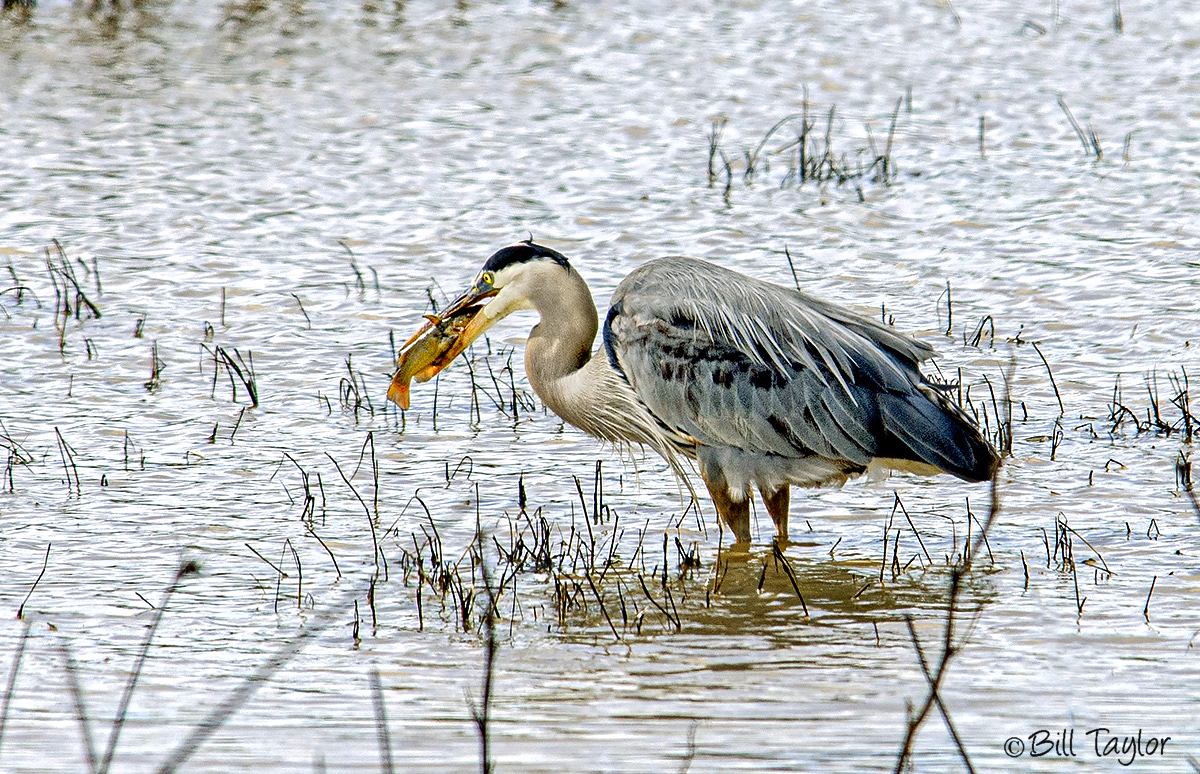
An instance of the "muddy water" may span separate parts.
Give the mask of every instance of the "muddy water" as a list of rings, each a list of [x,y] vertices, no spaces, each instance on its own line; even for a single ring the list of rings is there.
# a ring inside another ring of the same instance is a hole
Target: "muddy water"
[[[146,3],[116,16],[91,16],[60,2],[0,20],[0,457],[0,601],[4,675],[21,652],[0,749],[2,771],[86,770],[87,758],[60,646],[71,651],[99,758],[156,608],[164,609],[126,715],[110,770],[145,771],[164,763],[203,718],[270,660],[295,651],[186,762],[188,771],[379,771],[380,754],[368,674],[378,668],[397,769],[468,772],[479,764],[468,698],[480,696],[481,639],[457,625],[453,600],[422,591],[405,556],[435,528],[451,562],[467,551],[477,526],[508,547],[524,488],[528,513],[540,508],[560,549],[583,534],[600,477],[606,516],[590,537],[617,559],[599,587],[559,612],[551,576],[527,569],[504,592],[491,718],[499,771],[884,771],[895,765],[908,704],[926,696],[905,616],[933,659],[939,655],[951,559],[988,511],[986,487],[899,476],[794,497],[793,584],[771,553],[764,518],[749,556],[723,553],[710,512],[695,516],[659,460],[610,454],[530,402],[520,363],[529,319],[516,317],[433,383],[417,387],[406,415],[383,403],[393,350],[435,302],[456,294],[493,249],[531,234],[570,255],[601,303],[623,275],[656,254],[688,253],[789,285],[795,278],[806,290],[890,319],[937,345],[943,376],[959,378],[994,432],[1007,369],[1014,409],[1012,453],[1000,477],[1002,509],[961,596],[960,649],[945,677],[942,696],[973,763],[988,770],[1120,769],[1108,739],[1143,732],[1141,770],[1182,770],[1199,751],[1195,536],[1200,525],[1175,477],[1184,442],[1176,379],[1200,373],[1200,278],[1197,167],[1200,16],[1188,3],[1122,2],[1119,33],[1110,8],[1066,3],[723,5],[468,4]],[[866,167],[891,144],[889,174],[795,185],[795,119],[767,142],[748,181],[745,161],[775,122],[806,107],[817,154],[828,136],[840,168]],[[961,770],[960,757],[935,710],[914,747],[920,771]],[[70,298],[69,318],[55,315],[67,267],[100,316]],[[1055,554],[1056,520],[1069,524],[1076,571]],[[248,371],[252,361],[258,406],[227,362]],[[181,561],[201,567],[163,597]],[[711,186],[708,136],[723,125]],[[1009,736],[1026,747],[1015,761],[1004,754]],[[1114,399],[1134,413],[1114,428]],[[675,537],[701,566],[683,568]]]

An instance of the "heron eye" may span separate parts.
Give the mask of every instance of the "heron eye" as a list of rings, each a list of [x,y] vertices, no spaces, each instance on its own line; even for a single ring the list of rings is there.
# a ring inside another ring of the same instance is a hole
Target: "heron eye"
[[[483,273],[481,277],[482,283],[490,286],[494,284],[495,278],[495,274],[489,271]]]

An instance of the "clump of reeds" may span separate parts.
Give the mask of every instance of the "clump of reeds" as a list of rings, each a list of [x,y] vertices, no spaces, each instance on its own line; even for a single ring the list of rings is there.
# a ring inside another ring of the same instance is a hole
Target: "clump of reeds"
[[[352,412],[357,424],[361,412],[374,417],[375,407],[371,399],[364,375],[353,366],[352,355],[347,355],[345,362],[347,374],[339,380],[339,398],[343,410]]]
[[[483,540],[479,535],[462,551],[449,554],[432,515],[417,493],[409,501],[425,511],[419,527],[405,535],[393,529],[388,533],[400,541],[400,565],[405,582],[414,587],[420,629],[424,627],[429,599],[456,629],[477,631],[489,615],[503,618],[500,611],[506,611],[511,624],[524,608],[516,593],[521,576],[535,575],[546,592],[554,623],[563,629],[576,620],[602,621],[617,640],[629,631],[641,631],[647,621],[658,621],[662,627],[677,631],[683,626],[678,607],[687,594],[692,572],[700,565],[698,548],[685,546],[677,537],[673,547],[664,531],[660,552],[647,546],[648,525],[638,529],[632,546],[624,542],[626,530],[620,515],[604,501],[601,470],[598,463],[590,497],[579,480],[575,479],[579,507],[563,525],[547,517],[542,507],[529,508],[522,479],[518,481],[518,512],[508,515],[505,525]],[[529,611],[536,621],[544,614],[538,606]],[[484,567],[492,572],[485,588]]]
[[[231,400],[237,402],[239,385],[250,401],[252,409],[259,405],[259,397],[257,375],[254,369],[253,352],[247,351],[245,358],[237,348],[230,350],[219,345],[210,348],[205,344],[201,344],[202,348],[212,356],[213,372],[211,394],[214,398],[220,372],[224,369],[229,380],[231,391]],[[147,390],[151,389],[150,383],[147,383]]]
[[[1098,137],[1090,124],[1085,132],[1066,103],[1064,97],[1060,95],[1057,101],[1079,139],[1085,152],[1089,155],[1094,155],[1097,162],[1103,158],[1103,151]]]
[[[29,466],[35,462],[34,454],[14,439],[5,426],[2,419],[0,421],[0,449],[6,452],[5,468],[0,479],[0,490],[11,494],[15,492],[14,471],[16,466]]]
[[[151,356],[151,371],[150,378],[144,384],[144,388],[149,392],[153,393],[158,391],[161,387],[161,375],[165,365],[159,355],[157,342],[153,342]]]
[[[91,268],[81,260],[71,261],[59,241],[53,239],[53,251],[49,248],[45,248],[45,265],[55,292],[54,321],[59,337],[59,352],[65,353],[68,320],[73,317],[78,321],[90,318],[98,319],[103,315],[96,303],[89,297],[76,272],[76,263],[85,272],[85,280],[88,275],[93,276],[97,297],[102,291],[99,276],[98,266],[94,260]]]
[[[886,141],[882,149],[877,145],[870,124],[866,124],[867,144],[848,153],[835,148],[836,105],[830,107],[820,127],[811,109],[806,90],[801,112],[785,116],[769,128],[753,149],[743,149],[739,154],[741,179],[744,185],[752,185],[760,174],[770,173],[771,158],[781,159],[786,171],[779,183],[780,188],[800,187],[810,182],[817,185],[833,184],[838,186],[849,183],[853,185],[860,201],[865,199],[862,184],[865,180],[889,187],[896,180],[897,170],[893,154],[896,127],[904,98],[898,99],[891,115]],[[725,176],[724,194],[728,198],[732,188],[734,176],[733,164],[721,145],[726,120],[715,120],[708,136],[708,157],[707,170],[709,186],[714,186],[723,172]],[[789,128],[792,132],[791,138],[786,140],[784,132]],[[778,139],[775,147],[767,147],[774,137]]]
[[[1190,395],[1189,377],[1185,367],[1181,367],[1179,373],[1172,372],[1166,376],[1170,391],[1166,404],[1172,405],[1179,416],[1173,417],[1165,409],[1159,390],[1158,372],[1152,372],[1144,376],[1144,384],[1148,399],[1144,412],[1145,418],[1128,406],[1123,397],[1119,375],[1115,382],[1109,407],[1110,434],[1115,434],[1126,426],[1132,426],[1136,434],[1149,433],[1166,437],[1179,434],[1185,444],[1191,444],[1200,423],[1193,411]]]

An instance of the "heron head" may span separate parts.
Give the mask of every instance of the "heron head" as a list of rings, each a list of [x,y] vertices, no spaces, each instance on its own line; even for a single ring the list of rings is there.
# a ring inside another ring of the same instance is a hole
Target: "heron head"
[[[414,343],[437,323],[454,319],[457,335],[434,363],[418,372],[418,381],[426,381],[448,365],[458,355],[495,323],[515,311],[537,308],[539,299],[551,297],[571,269],[566,257],[556,251],[528,240],[499,250],[489,257],[470,288],[436,315],[410,338],[405,347]]]
[[[539,298],[546,294],[552,294],[562,281],[564,272],[571,270],[567,258],[555,250],[526,241],[499,250],[489,257],[469,290],[449,305],[441,316],[450,316],[475,305],[482,305],[478,314],[479,324],[468,326],[472,341],[487,328],[514,311],[537,308]]]

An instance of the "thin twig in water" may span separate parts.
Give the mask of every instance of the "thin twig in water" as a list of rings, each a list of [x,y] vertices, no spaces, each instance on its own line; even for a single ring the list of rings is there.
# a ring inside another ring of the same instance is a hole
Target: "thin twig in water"
[[[297,553],[291,543],[290,539],[285,539],[284,546],[291,554],[296,566],[297,574],[297,605],[301,610],[303,606],[303,580],[302,567]]]
[[[326,451],[326,455],[334,465],[341,477],[364,509],[371,532],[374,552],[374,561],[376,570],[375,574],[378,578],[380,567],[380,559],[383,554],[378,542],[375,525],[369,508],[361,496],[342,470],[336,459]],[[384,579],[388,578],[386,558],[383,563]]]
[[[692,762],[693,762],[696,752],[696,745],[695,740],[698,722],[694,721],[690,724],[687,736],[687,745],[683,761],[678,774],[688,774]]]
[[[363,275],[358,266],[353,252],[347,243],[343,240],[338,239],[338,244],[346,251],[349,256],[350,262],[350,266],[355,275],[355,285],[361,297],[365,294],[366,287]]]
[[[1146,620],[1148,623],[1150,621],[1149,612],[1148,614],[1150,601],[1157,580],[1157,576],[1152,577],[1152,583],[1148,592],[1143,613]]]
[[[76,717],[80,725],[88,771],[96,771],[97,764],[94,743],[86,710],[84,698],[78,677],[78,668],[69,649],[68,643],[64,640],[60,640],[59,645],[64,664],[68,685],[72,695]]]
[[[934,564],[932,559],[924,544],[922,539],[911,518],[903,504],[897,492],[894,492],[893,516],[897,507],[903,513],[923,552],[930,565]]]
[[[1078,137],[1086,153],[1091,155],[1094,149],[1087,136],[1069,108],[1066,103],[1064,98],[1061,94],[1058,98],[1058,104],[1065,114]]]
[[[306,646],[310,640],[322,632],[344,609],[347,603],[361,592],[355,588],[313,619],[307,628],[294,638],[285,643],[274,655],[250,675],[201,721],[157,770],[155,774],[172,774],[191,758],[208,739],[252,697],[254,693]]]
[[[184,577],[199,572],[199,567],[195,562],[187,561],[180,565],[173,580],[166,590],[143,640],[142,646],[119,703],[105,752],[96,769],[97,774],[106,774],[111,764],[131,700],[143,667],[147,658],[151,642],[166,610],[166,605]]]
[[[1060,416],[1065,415],[1065,408],[1058,388],[1051,369],[1046,358],[1038,346],[1036,342],[1033,342],[1033,346],[1041,359],[1047,370],[1051,384],[1060,408]]]
[[[717,177],[717,172],[714,163],[719,151],[721,135],[727,120],[722,118],[713,121],[711,130],[708,139],[708,182],[710,189],[715,182]]]
[[[225,347],[217,346],[213,349],[214,363],[214,393],[217,373],[220,367],[224,367],[230,380],[232,394],[231,399],[237,401],[237,382],[241,383],[251,401],[251,407],[256,408],[259,404],[257,378],[254,369],[252,352],[248,351],[246,360],[242,357],[239,350],[234,347],[232,356]]]
[[[246,409],[248,407],[242,407],[240,411],[234,427],[230,434],[229,440],[232,445],[236,434],[240,426],[245,415]]]
[[[369,679],[373,701],[373,706],[381,757],[381,768],[384,774],[392,774],[394,770],[385,703],[378,670],[373,667],[369,673]]]
[[[800,290],[801,288],[796,271],[792,257],[791,257],[789,249],[785,245],[785,255],[797,290]]]
[[[65,479],[69,489],[74,481],[73,487],[77,495],[81,493],[81,486],[77,467],[74,459],[75,451],[65,440],[58,428],[54,427],[60,456],[65,472]]]
[[[49,251],[47,248],[47,265],[51,268],[52,278],[55,273],[64,279],[64,304],[69,304],[66,295],[66,284],[69,283],[75,290],[76,316],[79,320],[80,312],[80,306],[86,306],[92,315],[97,319],[101,318],[101,313],[97,306],[87,297],[79,283],[64,249],[56,237],[52,241],[60,264],[54,265],[50,259]],[[64,308],[64,312],[69,312],[69,308]]]
[[[165,368],[165,364],[159,356],[157,342],[152,342],[151,365],[151,374],[149,380],[142,385],[148,392],[153,393],[161,388],[161,372]]]
[[[482,693],[478,706],[471,706],[471,714],[480,738],[480,774],[491,774],[493,767],[490,755],[490,710],[496,650],[495,617],[495,600],[489,571],[483,559],[484,542],[482,532],[477,526],[476,541],[480,559],[480,567],[485,596],[485,613],[483,618],[484,632],[484,664],[481,689]]]
[[[279,567],[264,556],[248,543],[243,544],[261,560],[272,568],[280,577],[284,578],[288,577],[287,573],[281,569]]]
[[[49,557],[52,544],[48,542],[46,550],[42,569],[30,589],[22,603],[19,607],[16,616],[18,620],[24,620],[24,615],[23,611],[26,605],[33,593],[47,571]]]
[[[311,321],[305,309],[301,300],[297,294],[291,293],[292,297],[296,300],[300,311],[306,320],[307,329],[311,330],[312,326]]]
[[[1084,146],[1084,150],[1091,154],[1092,150],[1090,145],[1087,144],[1087,137],[1084,133],[1084,127],[1079,126],[1079,121],[1075,121],[1075,116],[1067,106],[1067,101],[1062,99],[1062,95],[1058,95],[1058,107],[1062,108],[1062,112],[1067,114],[1067,120],[1070,121],[1070,125],[1079,137],[1079,142]]]
[[[791,566],[789,561],[782,551],[777,543],[773,543],[772,548],[773,556],[777,563],[781,564],[801,604],[805,616],[809,615],[807,605],[799,586],[794,570]]]
[[[30,633],[31,622],[26,621],[21,638],[14,656],[0,712],[0,748],[1,750],[9,709],[22,659]]]
[[[330,557],[335,569],[338,580],[342,575],[335,556],[329,547],[325,542],[315,531],[309,522],[301,522],[305,527],[307,532],[320,544]]]
[[[929,671],[928,664],[911,623],[909,625],[920,664],[929,684],[929,693],[918,711],[909,718],[907,729],[894,769],[894,774],[900,774],[911,765],[912,748],[916,735],[933,705],[937,704],[945,720],[967,769],[974,772],[969,758],[942,703],[939,693],[949,663],[963,644],[955,642],[955,625],[958,612],[958,600],[964,579],[971,569],[973,560],[982,546],[986,545],[987,534],[1000,511],[998,483],[999,465],[991,480],[988,513],[973,541],[965,552],[963,560],[952,569],[948,595],[946,623],[943,634],[942,653],[935,670]],[[1006,375],[1005,381],[1004,400],[1009,401],[1007,385],[1012,382]],[[1009,371],[1015,369],[1015,360],[1009,363]]]

